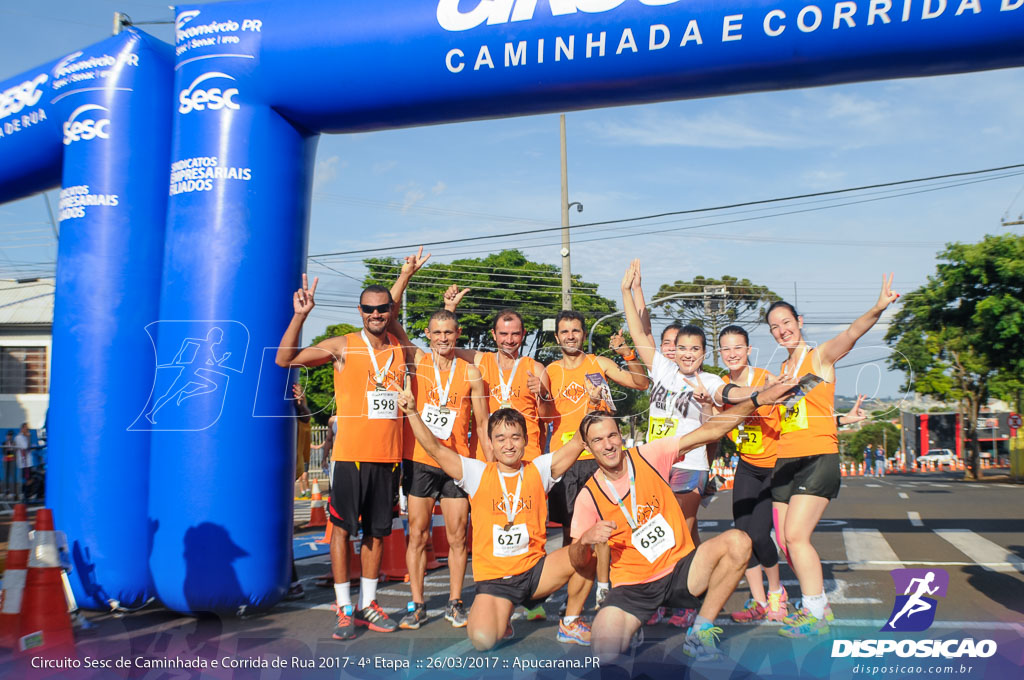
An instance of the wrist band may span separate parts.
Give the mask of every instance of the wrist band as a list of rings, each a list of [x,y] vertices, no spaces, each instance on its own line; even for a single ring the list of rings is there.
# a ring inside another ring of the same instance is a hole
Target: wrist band
[[[842,426],[841,419],[844,416],[840,415],[836,415],[836,422],[837,428]]]
[[[756,391],[750,395],[750,400],[756,409],[760,407],[760,405],[757,399],[759,393],[760,392]]]
[[[623,360],[627,361],[634,361],[637,357],[635,350],[631,349],[628,353],[624,355],[620,355]]]

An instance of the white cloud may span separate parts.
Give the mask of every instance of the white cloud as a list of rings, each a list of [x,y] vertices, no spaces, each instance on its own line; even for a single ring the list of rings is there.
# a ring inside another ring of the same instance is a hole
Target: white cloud
[[[444,182],[439,180],[430,190],[431,194],[435,196],[439,195],[446,190],[447,186]]]
[[[333,155],[325,159],[317,161],[314,172],[313,191],[319,191],[326,187],[337,175],[339,168],[345,165],[341,163],[338,155]]]
[[[406,191],[403,197],[402,208],[402,213],[406,212],[424,198],[426,197],[426,193],[417,187],[413,187]]]
[[[809,145],[805,139],[780,132],[774,132],[760,124],[748,123],[740,116],[729,116],[718,113],[709,113],[693,116],[674,116],[659,114],[642,114],[635,120],[627,122],[616,120],[599,123],[589,123],[588,127],[591,132],[613,143],[646,146],[675,146],[720,149],[770,148],[787,149]]]
[[[379,161],[374,163],[371,167],[372,174],[377,175],[382,175],[394,169],[397,165],[397,161],[392,160],[390,161]]]

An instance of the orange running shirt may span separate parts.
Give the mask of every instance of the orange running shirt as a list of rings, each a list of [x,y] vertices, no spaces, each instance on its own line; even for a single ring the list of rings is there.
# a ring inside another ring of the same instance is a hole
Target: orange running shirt
[[[347,342],[343,371],[334,370],[334,385],[338,419],[338,430],[332,454],[333,461],[398,463],[401,459],[403,444],[401,419],[368,419],[367,392],[375,391],[375,378],[368,345],[363,341],[360,332],[345,335]],[[383,381],[386,390],[398,393],[403,389],[405,371],[404,354],[395,337],[387,334],[388,346],[373,354],[381,371],[387,366]]]
[[[584,416],[590,409],[590,400],[588,395],[586,374],[599,374],[607,379],[594,354],[587,354],[579,367],[567,369],[556,361],[547,367],[554,404],[558,416],[552,420],[554,431],[549,444],[549,449],[553,452],[571,440]],[[577,460],[592,459],[594,455],[585,450]],[[601,406],[606,407],[602,400]]]
[[[728,437],[735,443],[742,460],[757,467],[772,468],[776,462],[779,434],[779,418],[778,409],[772,405],[758,407],[744,422],[741,426],[729,432]],[[748,367],[749,382],[745,386],[762,386],[769,372],[762,368]],[[723,380],[727,383],[731,382],[729,375],[723,375]]]
[[[653,563],[645,557],[634,543],[640,532],[634,533],[617,501],[620,497],[627,512],[633,512],[629,489],[628,474],[613,483],[618,498],[613,497],[602,471],[598,470],[585,485],[594,502],[601,520],[613,520],[617,525],[609,540],[610,553],[610,578],[613,586],[631,585],[651,582],[669,573],[678,562],[695,549],[682,511],[669,485],[637,448],[626,450],[627,464],[631,462],[635,475],[635,486],[638,526],[642,527],[659,515],[673,534],[675,545],[659,555]]]
[[[539,421],[537,398],[527,387],[527,377],[530,372],[538,373],[544,368],[530,357],[521,357],[510,386],[510,405],[525,417],[527,429],[527,443],[523,461],[533,460],[542,453],[541,432]],[[501,408],[502,398],[499,373],[506,382],[510,380],[511,370],[499,371],[497,360],[497,353],[484,353],[479,365],[486,391],[489,396],[489,414]],[[485,459],[481,445],[478,440],[476,456],[480,461]]]
[[[512,504],[519,478],[517,474],[504,476],[504,491],[499,480],[499,471],[496,462],[486,463],[473,459],[463,459],[463,487],[470,496],[471,515],[473,519],[473,577],[475,581],[489,580],[522,574],[529,570],[545,556],[547,509],[547,496],[544,479],[550,480],[551,455],[539,457],[537,464],[524,462],[522,466],[522,485],[511,523],[515,528],[524,526],[529,535],[525,548],[519,555],[496,556],[494,539],[509,522],[507,510]],[[468,483],[467,468],[471,466],[477,469],[479,482],[475,489]],[[543,465],[548,471],[548,475],[542,475],[537,465]]]
[[[795,458],[823,454],[838,453],[838,437],[836,420],[833,412],[835,389],[835,382],[821,382],[789,408],[779,404],[780,428],[781,432],[777,454],[778,458]],[[813,361],[817,353],[816,349],[806,353],[796,375],[800,377],[813,372]]]
[[[469,365],[466,361],[454,359],[455,376],[451,370],[439,370],[440,384],[437,384],[432,353],[426,353],[416,365],[412,378],[412,390],[415,396],[417,407],[422,416],[426,404],[439,406],[440,392],[444,390],[450,377],[452,381],[447,397],[446,407],[450,410],[450,417],[454,418],[451,435],[448,439],[439,440],[446,447],[464,456],[472,456],[469,441],[469,435],[472,413],[471,385],[467,373]],[[415,438],[407,419],[405,419],[403,458],[434,467],[439,467],[435,460],[429,456]]]

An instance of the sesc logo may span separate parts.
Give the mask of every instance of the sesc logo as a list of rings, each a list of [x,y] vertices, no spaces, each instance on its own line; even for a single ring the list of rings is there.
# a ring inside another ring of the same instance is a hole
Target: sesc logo
[[[946,597],[950,575],[943,569],[896,569],[891,572],[897,594],[889,620],[881,630],[886,631],[919,632],[930,627],[934,621],[938,601],[931,596]]]
[[[38,103],[43,93],[40,86],[48,80],[48,75],[39,73],[34,79],[26,81],[0,92],[0,119],[16,114],[26,107],[33,106]]]
[[[66,146],[81,140],[91,140],[96,138],[109,139],[109,132],[110,120],[106,118],[95,119],[91,118],[78,119],[80,115],[88,111],[101,111],[109,114],[109,109],[96,104],[87,104],[77,108],[63,125],[63,144]]]
[[[212,79],[222,78],[234,81],[234,78],[226,74],[218,72],[210,72],[197,77],[188,88],[179,93],[179,113],[187,114],[193,111],[230,109],[239,110],[240,106],[232,99],[240,93],[237,88],[230,88],[224,89],[218,88],[196,89],[200,84]]]

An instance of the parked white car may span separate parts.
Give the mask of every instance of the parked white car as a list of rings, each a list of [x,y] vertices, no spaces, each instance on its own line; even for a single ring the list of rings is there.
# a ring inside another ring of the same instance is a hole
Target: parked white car
[[[917,457],[918,463],[935,463],[940,466],[947,465],[951,467],[955,466],[957,460],[955,454],[950,449],[931,449],[926,455]]]

